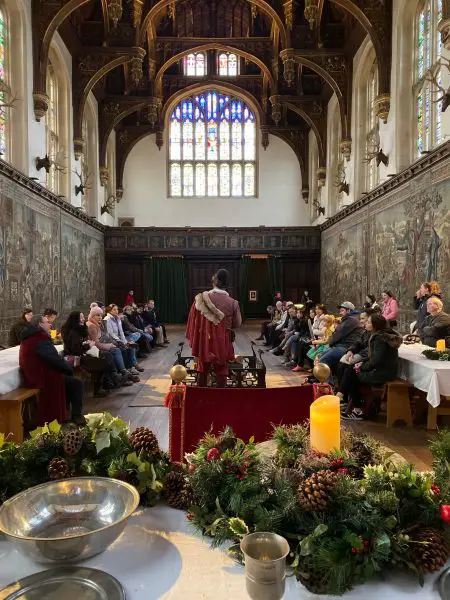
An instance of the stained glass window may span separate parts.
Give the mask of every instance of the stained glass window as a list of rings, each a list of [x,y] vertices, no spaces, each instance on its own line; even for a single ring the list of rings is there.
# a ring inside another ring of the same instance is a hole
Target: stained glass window
[[[6,16],[2,8],[0,6],[0,104],[2,105],[0,108],[0,154],[4,161],[7,157],[8,149],[8,126],[9,109],[3,105],[8,101],[10,89],[8,84],[6,58],[8,49],[7,44],[7,25]]]
[[[442,0],[426,0],[417,16],[416,29],[416,55],[415,82],[414,86],[416,101],[416,139],[415,150],[417,157],[442,142],[441,129],[441,106],[436,101],[439,93],[437,84],[431,82],[434,77],[437,83],[441,83],[440,63],[439,61],[442,49],[440,33],[438,31],[438,24],[442,18]]]
[[[241,99],[223,94],[211,89],[193,97],[185,97],[173,111],[170,118],[168,151],[169,155],[169,195],[173,197],[231,197],[254,197],[256,193],[256,121],[253,113]]]
[[[239,73],[239,64],[237,55],[233,53],[228,53],[222,52],[218,54],[217,60],[218,74],[221,76],[237,76]]]
[[[367,114],[366,118],[367,138],[367,153],[369,154],[371,150],[370,146],[378,126],[378,118],[375,109],[375,102],[378,92],[378,67],[376,62],[374,62],[367,81]],[[379,179],[379,169],[375,160],[372,160],[367,163],[366,178],[366,189],[370,190],[377,186]]]
[[[191,53],[184,57],[183,61],[184,67],[184,74],[187,76],[194,76],[198,77],[206,75],[206,64],[207,66],[206,58],[206,54],[203,52],[199,52],[197,53]]]
[[[48,104],[48,108],[46,116],[47,154],[51,160],[55,160],[58,152],[59,144],[59,131],[58,108],[58,83],[55,71],[50,60],[47,75],[47,94],[49,99]],[[56,194],[59,190],[59,182],[58,171],[52,167],[47,175],[47,188]]]

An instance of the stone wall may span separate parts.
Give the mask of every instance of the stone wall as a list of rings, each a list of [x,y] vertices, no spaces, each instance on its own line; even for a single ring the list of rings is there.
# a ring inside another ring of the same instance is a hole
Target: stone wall
[[[333,307],[343,300],[349,300],[359,307],[363,305],[365,293],[374,293],[379,301],[382,290],[389,289],[396,294],[401,308],[400,326],[404,331],[413,319],[412,298],[421,282],[427,280],[437,280],[441,285],[446,308],[450,308],[450,158],[448,148],[438,155],[439,160],[427,159],[429,166],[425,162],[411,168],[399,175],[397,180],[389,184],[392,189],[380,194],[378,190],[374,198],[343,219],[333,219],[332,225],[322,229],[321,278],[321,299]]]
[[[72,309],[85,309],[91,301],[104,299],[104,241],[103,228],[60,199],[54,196],[2,162],[0,168],[0,344],[6,344],[10,326],[18,316],[24,306],[31,305],[36,313],[47,307],[55,307],[63,319]]]

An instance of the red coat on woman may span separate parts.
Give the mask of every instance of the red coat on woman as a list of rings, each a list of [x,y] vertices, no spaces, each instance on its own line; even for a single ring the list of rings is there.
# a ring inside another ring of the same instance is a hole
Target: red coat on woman
[[[43,330],[30,325],[23,331],[19,354],[19,364],[25,380],[25,387],[38,388],[40,392],[36,415],[36,425],[41,426],[56,419],[60,423],[64,422],[67,417],[66,398],[65,393],[64,374],[73,375],[73,369],[58,353],[47,333]]]

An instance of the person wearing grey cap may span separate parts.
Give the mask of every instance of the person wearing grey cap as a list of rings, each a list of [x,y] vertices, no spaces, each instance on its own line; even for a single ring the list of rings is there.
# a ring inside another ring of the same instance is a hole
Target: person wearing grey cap
[[[340,360],[352,345],[359,341],[363,333],[363,329],[358,318],[354,315],[355,307],[350,301],[344,301],[338,306],[341,319],[341,323],[331,337],[328,343],[331,348],[320,357],[320,362],[328,365],[334,372]]]

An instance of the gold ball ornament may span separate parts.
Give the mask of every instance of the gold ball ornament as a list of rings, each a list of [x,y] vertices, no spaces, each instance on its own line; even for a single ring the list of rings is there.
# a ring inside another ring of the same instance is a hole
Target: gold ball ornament
[[[320,383],[323,383],[327,382],[330,376],[331,372],[329,366],[323,363],[318,363],[320,364],[315,365],[313,369],[313,375],[318,379]]]
[[[186,368],[182,365],[180,364],[176,364],[178,365],[175,365],[170,369],[169,374],[172,380],[176,383],[180,383],[186,378],[188,373],[187,372]]]

